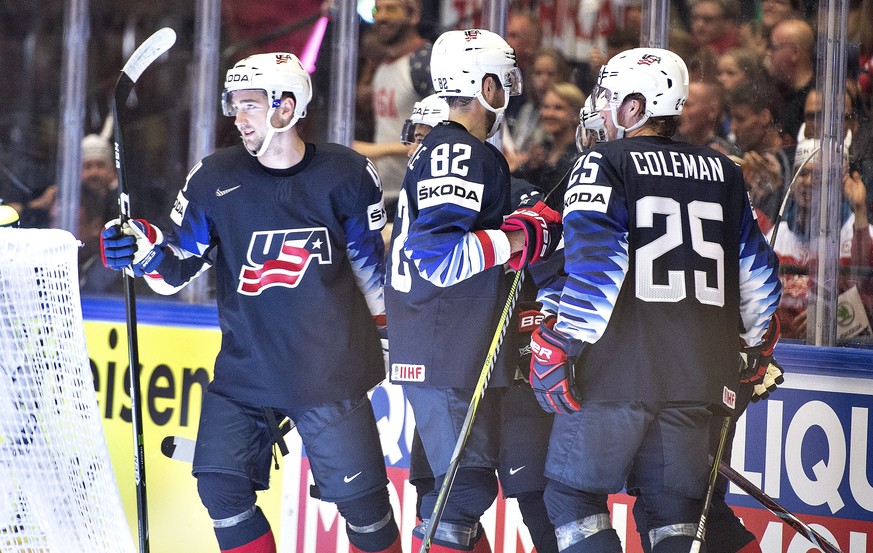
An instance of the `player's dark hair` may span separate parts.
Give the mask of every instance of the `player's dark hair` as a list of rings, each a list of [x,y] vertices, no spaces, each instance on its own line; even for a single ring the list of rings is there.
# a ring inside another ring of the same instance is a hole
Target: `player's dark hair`
[[[443,98],[447,103],[450,109],[453,108],[458,108],[468,106],[474,99],[474,97],[462,96],[452,96]],[[496,83],[497,87],[503,87],[502,83],[499,77],[496,74],[491,73],[483,75],[483,83],[486,78],[491,78]]]
[[[651,117],[645,124],[655,131],[658,136],[669,138],[673,137],[676,133],[680,124],[680,120],[679,116],[661,116],[657,117]]]
[[[459,108],[467,106],[471,104],[474,99],[473,97],[457,96],[453,96],[449,97],[444,98],[450,109],[455,108]]]

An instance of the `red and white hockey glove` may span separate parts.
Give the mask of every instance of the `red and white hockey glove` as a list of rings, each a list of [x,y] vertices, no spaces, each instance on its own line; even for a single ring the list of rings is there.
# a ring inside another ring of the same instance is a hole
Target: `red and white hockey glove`
[[[161,246],[164,242],[163,234],[158,228],[153,226],[143,219],[129,220],[122,225],[119,219],[114,219],[106,224],[101,234],[101,255],[104,266],[114,270],[121,270],[131,266],[134,276],[142,276],[154,270],[163,258],[165,254]]]
[[[532,355],[530,369],[530,384],[540,405],[545,411],[560,414],[569,414],[581,409],[575,390],[574,359],[581,351],[580,343],[565,336],[553,328],[557,320],[553,315],[544,320],[532,335],[531,344]]]
[[[762,383],[769,367],[773,360],[773,351],[781,335],[780,323],[778,317],[774,314],[771,319],[767,330],[762,341],[758,346],[746,347],[742,349],[741,354],[746,360],[744,369],[741,363],[740,378],[740,382],[755,385]]]
[[[520,207],[510,214],[501,226],[501,230],[505,232],[522,231],[526,240],[522,250],[511,255],[508,263],[510,267],[516,270],[520,270],[546,257],[556,249],[561,239],[562,229],[561,214],[550,208],[543,201],[538,201],[535,205],[528,207]]]

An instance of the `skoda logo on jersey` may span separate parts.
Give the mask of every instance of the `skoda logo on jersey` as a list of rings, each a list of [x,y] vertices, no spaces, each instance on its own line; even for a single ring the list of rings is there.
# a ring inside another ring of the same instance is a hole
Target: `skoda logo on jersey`
[[[267,231],[254,233],[248,248],[247,257],[248,264],[243,266],[240,273],[238,293],[253,296],[272,286],[297,287],[313,259],[317,259],[319,264],[331,264],[331,249],[329,236],[326,227]]]
[[[417,196],[419,209],[450,203],[472,210],[479,211],[484,190],[484,185],[449,176],[422,180],[418,183]]]
[[[579,185],[569,189],[565,197],[565,212],[580,211],[593,211],[602,213],[606,213],[609,204],[612,188],[607,186],[593,185]]]

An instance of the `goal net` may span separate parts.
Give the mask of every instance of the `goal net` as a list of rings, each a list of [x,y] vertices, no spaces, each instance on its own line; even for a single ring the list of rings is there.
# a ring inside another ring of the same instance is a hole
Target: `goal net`
[[[134,552],[133,538],[126,521],[104,437],[86,346],[78,285],[77,255],[78,241],[65,230],[0,228],[0,551],[12,553],[58,552],[63,553]]]

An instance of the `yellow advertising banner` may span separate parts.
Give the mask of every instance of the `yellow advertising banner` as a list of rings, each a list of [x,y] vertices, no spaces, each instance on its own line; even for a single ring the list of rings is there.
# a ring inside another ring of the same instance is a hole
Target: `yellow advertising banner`
[[[213,362],[220,344],[220,332],[215,328],[172,327],[141,324],[138,328],[145,452],[145,474],[151,550],[158,553],[213,553],[218,551],[209,516],[200,502],[190,464],[166,458],[161,452],[161,443],[167,435],[195,439],[203,392],[211,379]],[[137,516],[129,385],[129,364],[125,323],[119,322],[85,321],[85,331],[91,368],[106,437],[122,500],[135,543],[137,539]],[[271,489],[258,495],[258,503],[273,524],[277,536],[281,493],[281,472],[273,471]]]

